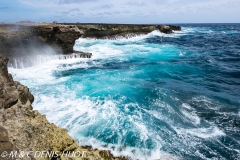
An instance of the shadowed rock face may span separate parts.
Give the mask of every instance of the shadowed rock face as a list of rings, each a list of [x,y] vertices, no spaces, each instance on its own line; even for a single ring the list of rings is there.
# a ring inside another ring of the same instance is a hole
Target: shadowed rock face
[[[122,160],[126,158],[120,158],[114,157],[109,151],[105,150],[101,151],[97,150],[93,150],[92,148],[79,147],[77,143],[67,134],[67,130],[60,128],[53,124],[48,122],[45,116],[40,114],[40,113],[32,108],[32,102],[34,101],[34,97],[26,86],[20,84],[19,82],[13,81],[11,74],[8,73],[7,65],[8,59],[0,55],[0,156],[4,151],[8,152],[15,151],[25,151],[25,153],[31,151],[35,152],[36,151],[41,151],[58,152],[60,156],[64,152],[69,152],[78,151],[82,153],[84,152],[84,158],[87,158],[91,160],[114,159]],[[50,158],[43,157],[41,158],[34,158],[34,154],[30,154],[31,159],[37,159],[41,160],[52,159]],[[59,157],[58,159],[80,159],[83,157],[67,157]],[[17,158],[23,160],[28,159],[25,154],[23,158]],[[4,158],[0,157],[1,160]]]
[[[35,32],[40,40],[48,44],[58,46],[62,49],[63,53],[73,53],[73,47],[75,43],[75,40],[82,36],[83,35],[83,31],[78,29],[75,25],[48,25],[44,26],[40,26],[34,27]]]
[[[15,56],[13,57],[28,55],[35,52],[36,50],[41,53],[47,50],[53,50],[54,52],[59,54],[64,53],[72,53],[74,44],[76,39],[80,37],[83,33],[76,26],[70,25],[57,25],[51,24],[53,25],[41,24],[37,25],[31,24],[26,25],[22,24],[20,25],[0,24],[0,52],[6,56],[9,57]]]
[[[15,56],[19,56],[31,54],[33,50],[37,48],[42,52],[41,49],[42,48],[52,47],[57,53],[73,53],[73,47],[77,38],[81,37],[104,38],[113,38],[119,36],[125,36],[131,34],[131,35],[146,34],[155,30],[158,30],[164,33],[169,34],[176,30],[181,30],[181,26],[163,25],[141,25],[119,24],[82,24],[78,23],[60,24],[52,23],[54,24],[40,23],[42,24],[34,23],[20,24],[0,24],[0,52],[8,57]]]
[[[1,153],[5,152],[6,153],[7,151],[7,154],[11,154],[11,152],[18,152],[18,149],[9,141],[8,132],[4,127],[0,125],[0,155],[1,155],[0,159],[3,160],[15,160],[16,158],[6,156],[6,157]]]

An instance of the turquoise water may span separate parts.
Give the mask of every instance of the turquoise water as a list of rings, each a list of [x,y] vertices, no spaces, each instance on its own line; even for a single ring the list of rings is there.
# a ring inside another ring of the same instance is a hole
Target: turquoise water
[[[166,35],[156,31],[146,35],[133,37],[128,39],[119,37],[115,40],[78,39],[73,49],[93,53],[92,59],[70,58],[63,60],[49,58],[40,64],[20,69],[9,68],[15,79],[28,86],[35,97],[34,108],[46,115],[49,121],[68,129],[70,134],[82,145],[91,145],[96,148],[111,150],[115,156],[124,155],[134,159],[224,159],[239,159],[240,153],[240,24],[204,24],[186,25],[182,24],[182,30],[170,35]]]

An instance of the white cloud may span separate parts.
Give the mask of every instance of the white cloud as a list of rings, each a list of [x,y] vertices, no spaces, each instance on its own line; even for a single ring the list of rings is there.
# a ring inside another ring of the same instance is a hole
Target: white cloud
[[[126,3],[126,5],[133,6],[147,6],[147,4],[143,2],[139,1],[130,1]]]
[[[96,16],[98,22],[127,23],[155,23],[184,22],[230,22],[228,21],[236,22],[240,21],[237,15],[240,15],[240,0],[161,0],[150,0],[146,1],[140,0],[123,0],[119,1],[99,0],[28,0],[17,0],[25,7],[27,7],[34,12],[36,19],[42,19],[51,21],[55,17],[57,22],[63,19],[72,21],[72,22],[76,21],[88,22],[88,20],[96,20]],[[56,18],[60,15],[66,17]],[[6,6],[8,6],[6,2]],[[25,15],[27,17],[29,16]]]

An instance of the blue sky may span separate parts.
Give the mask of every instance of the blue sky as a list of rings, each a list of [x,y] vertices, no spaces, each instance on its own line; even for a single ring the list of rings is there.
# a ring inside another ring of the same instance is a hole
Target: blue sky
[[[89,0],[0,0],[0,22],[16,22],[21,21],[50,22],[56,21],[59,22],[67,22],[114,23],[240,23],[240,0],[150,0],[146,1],[142,0]]]

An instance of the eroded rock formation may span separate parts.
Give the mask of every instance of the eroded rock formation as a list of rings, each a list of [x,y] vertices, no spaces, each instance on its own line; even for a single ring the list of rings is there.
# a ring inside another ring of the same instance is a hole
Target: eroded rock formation
[[[53,24],[49,25],[45,24],[37,24],[39,25],[31,24],[0,24],[0,53],[1,53],[8,57],[17,56],[21,56],[31,54],[33,54],[36,49],[39,52],[46,52],[46,50],[51,50],[48,48],[53,48],[54,51],[59,54],[64,53],[72,53],[75,40],[79,38],[83,33],[83,32],[73,25],[59,25]]]
[[[60,128],[53,124],[48,122],[45,116],[40,114],[40,113],[32,108],[32,103],[34,99],[33,95],[29,91],[27,87],[13,80],[12,76],[8,72],[7,65],[8,59],[0,55],[0,155],[5,151],[9,152],[14,151],[24,151],[31,154],[25,156],[17,159],[50,159],[53,157],[35,157],[35,151],[42,151],[57,152],[59,156],[58,159],[80,159],[83,157],[66,157],[60,156],[61,153],[74,152],[79,152],[84,153],[84,157],[90,160],[113,159],[126,159],[124,158],[117,158],[113,157],[109,151],[105,150],[106,151],[93,150],[88,147],[79,147],[77,143],[69,136],[66,129]],[[1,160],[5,157],[0,157]]]
[[[33,29],[38,36],[39,39],[48,44],[53,45],[60,46],[64,54],[65,53],[72,53],[73,51],[73,47],[75,43],[75,40],[82,36],[84,34],[83,31],[78,29],[76,25],[44,25],[40,26],[37,26]]]
[[[173,32],[173,30],[181,30],[181,27],[177,26],[161,25],[143,25],[123,24],[75,24],[76,26],[84,32],[83,37],[103,38],[108,37],[110,38],[116,36],[124,36],[128,34],[137,34],[135,35],[142,34],[146,34],[151,32],[155,30],[159,30],[159,31],[164,33],[169,34]]]
[[[22,54],[30,54],[32,50],[36,48],[40,49],[42,48],[51,47],[59,53],[73,53],[73,47],[77,38],[81,37],[104,38],[114,38],[114,37],[130,35],[146,34],[155,30],[158,30],[164,33],[169,34],[176,30],[181,30],[181,26],[163,25],[142,25],[120,24],[83,24],[77,23],[61,24],[53,23],[49,24],[45,23],[22,23],[16,23],[14,24],[0,24],[0,53],[1,53],[8,57],[15,56],[22,56]],[[44,52],[43,50],[39,52]]]

